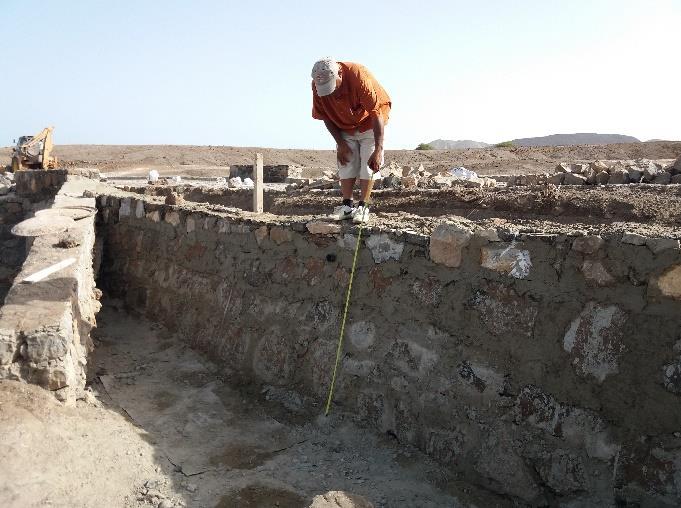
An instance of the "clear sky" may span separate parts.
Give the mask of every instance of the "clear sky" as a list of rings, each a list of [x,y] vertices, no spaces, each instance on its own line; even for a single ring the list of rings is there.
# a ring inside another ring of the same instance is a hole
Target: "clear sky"
[[[1,0],[0,9],[2,78],[0,82],[0,146],[9,146],[14,138],[54,124],[56,144],[200,144],[294,148],[334,148],[322,122],[311,119],[310,69],[315,60],[326,55],[366,65],[390,93],[394,106],[386,133],[386,148],[413,148],[417,143],[439,138],[497,142],[513,138],[576,132],[622,133],[646,139],[681,139],[681,0],[612,0],[361,1],[273,1],[73,0],[49,1]]]

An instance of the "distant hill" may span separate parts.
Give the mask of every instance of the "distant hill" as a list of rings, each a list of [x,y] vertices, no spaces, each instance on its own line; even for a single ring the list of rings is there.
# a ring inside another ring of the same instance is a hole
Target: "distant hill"
[[[556,146],[579,145],[598,145],[622,143],[637,143],[641,142],[635,137],[617,134],[579,133],[573,134],[555,134],[546,136],[529,138],[520,138],[512,140],[512,143],[517,146]]]
[[[446,150],[455,149],[478,148],[484,148],[490,146],[489,144],[482,142],[470,140],[448,140],[438,139],[428,143],[433,149]]]

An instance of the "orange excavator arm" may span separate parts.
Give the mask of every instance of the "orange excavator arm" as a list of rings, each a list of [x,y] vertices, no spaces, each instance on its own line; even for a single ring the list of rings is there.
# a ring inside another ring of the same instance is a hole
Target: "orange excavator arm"
[[[51,156],[51,154],[53,147],[52,132],[55,127],[47,127],[34,136],[30,141],[21,146],[21,150],[26,152],[31,148],[37,145],[38,143],[43,142],[42,157],[42,169],[52,168],[56,167],[56,158]]]

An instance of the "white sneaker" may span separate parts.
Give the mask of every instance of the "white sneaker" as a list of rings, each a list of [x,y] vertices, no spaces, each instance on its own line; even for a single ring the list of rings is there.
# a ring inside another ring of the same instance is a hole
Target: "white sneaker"
[[[357,208],[345,205],[341,205],[343,206],[337,207],[334,211],[334,218],[339,221],[348,219],[352,219],[357,211]]]
[[[369,208],[366,206],[358,207],[353,217],[353,222],[359,224],[359,223],[366,224],[369,220]]]

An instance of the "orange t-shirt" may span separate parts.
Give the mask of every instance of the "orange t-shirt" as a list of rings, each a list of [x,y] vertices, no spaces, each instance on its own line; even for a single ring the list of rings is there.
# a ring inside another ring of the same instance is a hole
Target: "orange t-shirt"
[[[390,97],[366,67],[359,64],[348,62],[338,62],[341,70],[341,86],[328,96],[321,97],[317,94],[314,83],[312,82],[313,99],[312,118],[330,121],[340,129],[349,133],[353,133],[357,130],[364,132],[372,128],[371,114],[380,114],[384,122],[387,123],[391,106]]]

